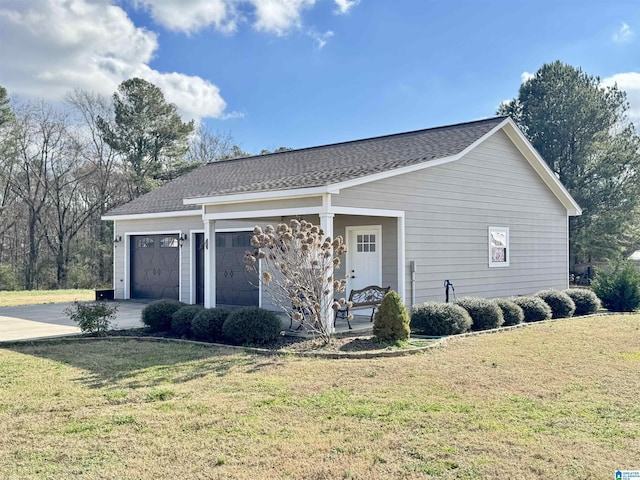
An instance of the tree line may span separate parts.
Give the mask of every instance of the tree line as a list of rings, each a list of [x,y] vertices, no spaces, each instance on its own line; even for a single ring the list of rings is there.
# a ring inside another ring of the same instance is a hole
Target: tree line
[[[129,201],[205,163],[250,155],[237,146],[229,134],[214,133],[180,118],[176,106],[166,101],[160,88],[137,77],[122,82],[111,99],[81,89],[70,92],[62,106],[40,101],[10,101],[6,90],[0,86],[0,290],[108,286],[112,281],[112,224],[100,219],[109,209]],[[521,85],[517,97],[499,106],[497,113],[511,116],[583,209],[583,215],[570,219],[570,269],[627,254],[640,248],[640,138],[627,116],[629,107],[625,93],[615,86],[603,88],[599,78],[557,61],[543,66]]]
[[[516,121],[539,153],[583,210],[583,215],[570,218],[570,271],[582,274],[588,266],[598,265],[608,260],[627,255],[640,248],[640,140],[635,127],[628,117],[629,106],[626,93],[615,86],[603,87],[599,78],[588,74],[575,67],[557,61],[544,65],[530,78],[522,83],[517,97],[501,105],[497,113],[509,115]]]
[[[122,82],[111,100],[84,90],[75,90],[68,95],[61,106],[42,101],[10,101],[6,89],[0,86],[0,290],[79,287],[89,288],[112,285],[112,224],[100,219],[111,208],[129,201],[204,163],[249,155],[236,145],[229,134],[213,133],[193,122],[182,122],[175,105],[166,101],[161,89],[144,80],[136,78]]]

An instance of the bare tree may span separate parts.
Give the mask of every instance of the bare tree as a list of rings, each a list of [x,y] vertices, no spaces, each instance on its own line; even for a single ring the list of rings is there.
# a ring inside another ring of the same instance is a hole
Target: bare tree
[[[341,236],[334,238],[324,237],[323,230],[304,220],[300,221],[294,219],[287,225],[282,223],[276,228],[270,225],[266,226],[264,231],[256,225],[251,242],[256,250],[245,254],[245,263],[248,269],[258,273],[261,261],[262,265],[262,282],[267,293],[277,306],[299,322],[308,330],[316,334],[326,342],[331,340],[333,311],[339,308],[340,304],[334,301],[334,292],[344,292],[346,287],[346,279],[336,279],[334,273],[340,266],[339,256],[347,252]],[[339,301],[344,303],[344,298]]]
[[[76,115],[79,127],[76,133],[81,149],[80,153],[86,175],[82,176],[81,194],[87,205],[95,206],[88,221],[88,230],[85,234],[86,242],[84,262],[88,263],[96,275],[97,284],[106,284],[110,282],[112,274],[112,227],[111,222],[102,221],[101,217],[111,208],[127,201],[128,197],[124,194],[127,190],[121,157],[105,142],[97,125],[98,117],[112,122],[113,113],[110,99],[89,91],[77,89],[67,96],[66,101]]]
[[[12,138],[15,143],[14,156],[14,168],[10,184],[10,188],[25,209],[26,230],[25,243],[28,251],[24,263],[24,285],[27,291],[36,287],[37,271],[41,242],[43,238],[40,222],[40,217],[46,210],[48,202],[50,174],[52,159],[63,154],[65,138],[65,122],[46,102],[22,104],[16,111],[16,118],[11,131]]]
[[[191,163],[210,163],[228,158],[233,154],[233,137],[228,133],[215,132],[215,134],[206,129],[203,124],[199,124],[197,128],[191,136],[189,142],[189,148],[186,155],[186,160]]]

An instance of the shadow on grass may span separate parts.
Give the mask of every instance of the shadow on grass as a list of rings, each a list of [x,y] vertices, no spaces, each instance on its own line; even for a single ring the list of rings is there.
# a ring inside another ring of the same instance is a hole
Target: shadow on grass
[[[223,377],[233,370],[249,374],[256,374],[263,368],[274,364],[261,357],[240,352],[230,353],[222,349],[195,344],[141,341],[134,339],[117,339],[105,337],[98,339],[90,339],[79,341],[53,341],[13,344],[2,347],[13,352],[38,357],[68,365],[76,369],[78,374],[73,380],[80,382],[90,388],[102,388],[112,386],[131,388],[151,387],[169,383],[181,383],[208,376]]]

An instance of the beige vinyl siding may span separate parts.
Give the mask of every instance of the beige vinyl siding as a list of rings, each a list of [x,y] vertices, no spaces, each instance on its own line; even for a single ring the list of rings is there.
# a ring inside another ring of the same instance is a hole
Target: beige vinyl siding
[[[488,297],[529,294],[543,288],[566,288],[568,283],[567,260],[567,213],[565,209],[504,133],[499,131],[458,161],[346,189],[332,197],[332,204],[338,206],[405,210],[406,275],[407,302],[412,294],[408,266],[411,259],[417,262],[416,299],[418,303],[429,299],[444,300],[443,281],[448,279],[454,283],[458,297],[474,295]],[[510,228],[510,267],[488,268],[488,230],[489,226]]]
[[[287,199],[282,199],[259,201],[243,202],[232,204],[228,204],[206,205],[205,209],[207,214],[238,212],[246,212],[276,210],[284,210],[296,208],[311,207],[318,207],[322,205],[322,196],[316,196],[314,197],[303,197]]]

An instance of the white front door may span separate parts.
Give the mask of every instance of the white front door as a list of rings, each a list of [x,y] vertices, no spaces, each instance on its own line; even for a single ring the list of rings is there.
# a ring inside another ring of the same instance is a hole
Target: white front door
[[[349,276],[346,295],[353,289],[361,289],[368,286],[373,285],[381,286],[382,278],[382,228],[379,224],[374,226],[350,227],[346,227],[347,247],[346,272]]]

